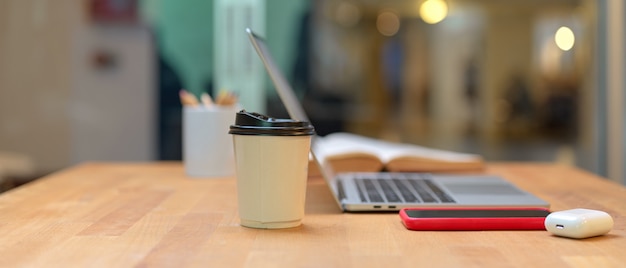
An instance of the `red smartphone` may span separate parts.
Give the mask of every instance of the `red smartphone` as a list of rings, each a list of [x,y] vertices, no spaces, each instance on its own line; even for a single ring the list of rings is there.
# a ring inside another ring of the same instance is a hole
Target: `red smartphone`
[[[545,208],[474,208],[450,208],[434,207],[432,208],[405,208],[400,210],[400,216],[403,223],[407,229],[412,230],[462,231],[463,230],[545,230],[544,222],[546,217],[551,212]]]

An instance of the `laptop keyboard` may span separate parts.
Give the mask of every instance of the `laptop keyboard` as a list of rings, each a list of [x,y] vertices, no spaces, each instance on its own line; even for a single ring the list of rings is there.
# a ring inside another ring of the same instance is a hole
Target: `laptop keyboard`
[[[454,199],[451,197],[439,187],[425,174],[407,173],[390,173],[386,174],[359,174],[363,176],[355,178],[360,197],[362,202],[381,203],[455,203]],[[385,178],[379,178],[374,176],[377,175],[385,176]]]

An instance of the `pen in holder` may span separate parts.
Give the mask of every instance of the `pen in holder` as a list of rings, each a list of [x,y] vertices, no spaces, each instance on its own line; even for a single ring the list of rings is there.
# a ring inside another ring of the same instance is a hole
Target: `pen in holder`
[[[231,136],[228,133],[230,124],[233,124],[239,106],[234,102],[226,104],[214,103],[203,94],[202,103],[196,101],[193,95],[185,95],[190,93],[181,91],[181,100],[184,104],[183,109],[182,128],[183,136],[182,144],[183,146],[183,159],[185,172],[188,176],[195,177],[230,177],[235,175],[234,152]]]

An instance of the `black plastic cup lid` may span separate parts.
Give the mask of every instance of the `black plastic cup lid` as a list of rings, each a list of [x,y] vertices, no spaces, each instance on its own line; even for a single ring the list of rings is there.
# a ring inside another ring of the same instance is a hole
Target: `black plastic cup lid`
[[[242,110],[236,114],[235,124],[230,126],[229,134],[242,135],[255,135],[278,136],[308,136],[316,134],[314,128],[309,122],[289,119],[278,119],[257,113]]]

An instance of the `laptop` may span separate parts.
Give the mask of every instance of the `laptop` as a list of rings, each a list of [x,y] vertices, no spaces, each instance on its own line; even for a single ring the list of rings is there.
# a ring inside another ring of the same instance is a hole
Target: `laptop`
[[[414,207],[542,207],[549,208],[549,203],[519,188],[500,177],[491,175],[475,174],[460,175],[456,174],[406,173],[386,172],[361,172],[335,173],[328,162],[322,163],[315,157],[317,149],[316,143],[317,137],[312,138],[311,153],[312,157],[317,163],[319,168],[337,203],[342,210],[348,212],[389,211],[397,211],[403,208]],[[297,120],[310,122],[291,87],[276,65],[263,39],[248,28],[247,32],[251,42],[261,59],[276,89],[279,96],[291,118]]]

